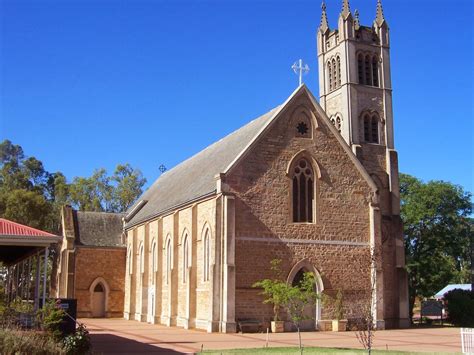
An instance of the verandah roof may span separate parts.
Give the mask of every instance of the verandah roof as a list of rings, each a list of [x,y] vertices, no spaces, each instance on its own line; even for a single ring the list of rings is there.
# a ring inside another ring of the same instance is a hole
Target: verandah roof
[[[8,265],[14,264],[31,255],[39,250],[56,243],[60,240],[60,237],[50,233],[27,226],[6,219],[0,218],[0,261]]]

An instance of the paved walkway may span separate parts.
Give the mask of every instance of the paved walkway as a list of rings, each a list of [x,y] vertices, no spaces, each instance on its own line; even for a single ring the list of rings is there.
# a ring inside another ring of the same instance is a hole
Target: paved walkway
[[[121,319],[80,319],[80,322],[85,323],[92,336],[94,351],[99,353],[110,354],[154,353],[167,354],[195,353],[201,350],[245,348],[261,348],[265,346],[266,340],[266,334],[210,334],[202,331],[190,330],[174,327],[168,327]],[[411,329],[378,331],[375,336],[375,349],[383,349],[422,352],[437,352],[452,353],[461,352],[459,328],[415,328]],[[301,334],[304,346],[332,347],[343,348],[361,348],[354,332],[343,332],[339,333],[327,332],[306,332]],[[269,333],[269,347],[276,347],[297,346],[298,340],[296,333],[283,333],[273,334]]]

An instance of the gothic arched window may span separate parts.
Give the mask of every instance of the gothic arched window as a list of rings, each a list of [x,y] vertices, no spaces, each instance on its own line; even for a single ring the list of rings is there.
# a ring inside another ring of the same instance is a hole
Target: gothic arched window
[[[342,119],[338,114],[336,117],[332,117],[331,119],[331,123],[335,126],[339,133],[341,133],[342,125]]]
[[[292,204],[293,222],[313,222],[314,186],[314,174],[310,162],[304,158],[300,158],[294,165],[291,172],[292,186]]]
[[[362,54],[359,54],[358,57],[358,80],[359,84],[365,84],[364,77],[364,63]]]
[[[172,253],[171,238],[168,238],[166,245],[165,254],[166,252],[166,273],[165,278],[166,284],[169,284],[171,271],[172,257]]]
[[[210,236],[209,229],[206,229],[205,235],[203,241],[203,280],[205,281],[209,281],[210,277]]]
[[[154,274],[157,270],[157,245],[155,240],[153,240],[152,245],[150,258],[151,264],[151,284],[154,285],[155,283],[155,278]]]
[[[331,88],[335,89],[337,86],[337,72],[336,61],[333,57],[332,61],[332,65],[333,81],[333,87]]]
[[[367,112],[364,116],[363,120],[364,134],[364,141],[367,143],[374,143],[378,144],[379,142],[379,120],[377,114],[369,115]]]
[[[364,80],[366,85],[372,85],[371,72],[371,59],[369,55],[366,55],[365,60],[364,66],[365,68],[365,80]]]
[[[183,283],[186,283],[187,281],[187,272],[189,265],[189,252],[188,237],[186,234],[183,240],[183,249],[182,272],[182,277]]]
[[[144,273],[145,269],[144,260],[144,247],[143,243],[142,243],[139,250],[139,261],[140,273]]]
[[[378,65],[378,60],[376,55],[372,59],[372,72],[373,86],[374,86],[378,87],[379,85]]]
[[[129,246],[128,253],[128,271],[129,275],[132,275],[133,271],[133,261],[132,246]]]
[[[337,56],[337,87],[340,87],[341,85],[341,61],[339,56]]]
[[[331,63],[332,62],[328,61],[327,66],[329,86],[329,90],[332,90],[333,86],[332,72],[332,68]]]

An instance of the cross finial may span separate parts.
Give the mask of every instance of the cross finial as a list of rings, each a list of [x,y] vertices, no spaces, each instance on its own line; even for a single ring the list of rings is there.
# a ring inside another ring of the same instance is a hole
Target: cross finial
[[[292,68],[295,73],[295,74],[299,75],[299,85],[301,86],[303,81],[302,80],[302,76],[307,74],[309,71],[309,67],[307,64],[303,63],[303,61],[304,60],[300,59],[298,61],[293,64],[291,68]]]
[[[375,21],[378,26],[381,26],[385,20],[383,12],[383,9],[381,0],[377,0],[376,18]]]
[[[350,9],[349,0],[343,0],[343,3],[341,15],[345,18],[350,14]]]
[[[326,5],[324,0],[322,2],[321,8],[322,8],[321,20],[320,25],[320,31],[325,32],[329,29],[328,20],[327,21]]]
[[[159,167],[160,172],[163,173],[167,170],[167,169],[162,163]]]

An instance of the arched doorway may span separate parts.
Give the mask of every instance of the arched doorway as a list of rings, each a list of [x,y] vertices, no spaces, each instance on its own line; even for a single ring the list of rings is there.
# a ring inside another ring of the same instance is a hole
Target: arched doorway
[[[288,276],[287,282],[294,286],[298,285],[303,279],[305,272],[311,272],[314,274],[316,283],[315,284],[315,291],[320,295],[324,289],[323,285],[322,280],[318,271],[308,260],[302,260],[295,265],[290,272]],[[321,321],[321,302],[322,301],[318,300],[315,305],[310,306],[306,307],[304,311],[304,315],[311,319],[301,321],[300,326],[301,330],[314,330],[319,328],[317,326],[320,319]]]
[[[109,292],[109,288],[106,282],[103,278],[97,278],[91,285],[89,290],[90,292],[91,316],[97,318],[106,317],[107,305],[108,296]]]

